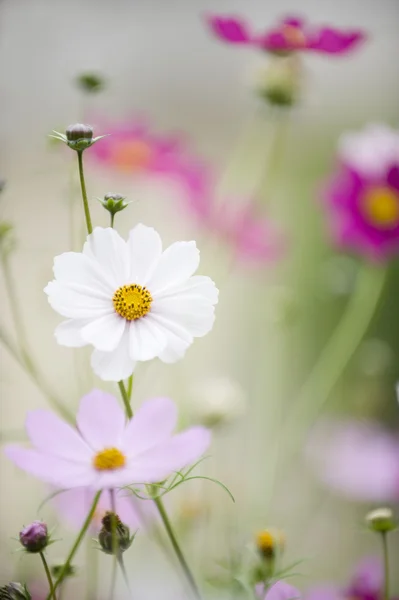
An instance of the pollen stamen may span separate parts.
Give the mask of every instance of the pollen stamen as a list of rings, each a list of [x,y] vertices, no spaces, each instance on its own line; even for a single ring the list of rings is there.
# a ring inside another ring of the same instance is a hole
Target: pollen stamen
[[[364,214],[369,222],[376,227],[383,229],[388,229],[396,227],[399,223],[399,194],[387,186],[383,186],[379,187],[373,187],[366,192],[362,200],[362,206]]]
[[[126,459],[123,453],[119,449],[115,448],[106,448],[96,454],[93,460],[93,465],[95,469],[101,471],[110,470],[114,470],[122,468],[126,464]]]
[[[117,289],[113,297],[113,304],[116,312],[122,317],[129,321],[136,320],[146,315],[150,310],[152,301],[152,297],[148,289],[138,284],[128,284]]]

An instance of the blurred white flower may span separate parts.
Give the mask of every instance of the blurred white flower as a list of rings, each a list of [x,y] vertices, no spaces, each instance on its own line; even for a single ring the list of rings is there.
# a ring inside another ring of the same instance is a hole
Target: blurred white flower
[[[246,396],[244,391],[238,383],[226,377],[213,377],[215,378],[206,379],[194,385],[190,391],[190,409],[192,416],[196,421],[209,427],[216,427],[233,421],[244,415],[246,411]]]
[[[395,130],[382,124],[371,124],[360,132],[343,134],[340,139],[339,150],[339,155],[342,161],[356,170],[370,177],[380,177],[384,175],[387,169],[398,163],[399,159],[399,130]]]
[[[55,258],[54,263],[55,280],[49,283],[45,289],[52,307],[60,314],[68,319],[58,326],[55,333],[59,344],[71,347],[80,347],[91,344],[94,348],[91,365],[96,374],[104,380],[118,381],[131,376],[137,361],[148,361],[158,356],[163,362],[171,363],[181,359],[196,337],[202,337],[212,329],[214,318],[214,305],[218,300],[218,291],[211,278],[202,276],[193,276],[198,268],[200,257],[195,242],[176,242],[163,251],[160,235],[152,228],[140,224],[130,231],[128,242],[124,241],[113,228],[97,228],[88,237],[82,253],[69,252]]]

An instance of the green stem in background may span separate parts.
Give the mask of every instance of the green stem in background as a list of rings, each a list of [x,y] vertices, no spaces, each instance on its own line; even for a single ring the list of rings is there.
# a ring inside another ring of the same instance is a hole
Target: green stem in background
[[[201,596],[197,585],[176,538],[162,501],[160,497],[154,498],[154,500],[164,526],[179,562],[190,586],[195,598],[200,600]]]
[[[85,181],[84,175],[83,162],[83,151],[77,151],[78,158],[79,174],[82,195],[83,205],[85,217],[88,234],[91,234],[93,230],[88,200]]]
[[[49,598],[51,598],[54,600],[56,600],[55,590],[51,574],[45,557],[43,553],[44,552],[40,552],[40,555],[46,575],[49,584],[50,592]]]
[[[130,399],[124,383],[123,381],[119,381],[118,384],[124,404],[127,417],[130,419],[133,417],[133,412],[130,403]]]
[[[301,431],[301,423],[305,427],[315,419],[324,407],[333,389],[361,342],[373,318],[383,291],[387,270],[377,266],[363,265],[358,275],[356,288],[352,294],[342,317],[332,336],[320,355],[311,373],[296,399],[294,409],[291,413],[284,429],[284,439],[290,448],[293,444],[293,450],[297,451],[297,444],[302,442],[303,430]]]
[[[273,126],[273,130],[271,134],[271,138],[264,174],[261,179],[258,192],[263,200],[263,204],[269,204],[274,200],[273,196],[280,171],[280,168],[286,145],[286,140],[290,122],[288,109],[283,109],[273,108],[271,114],[271,119]]]
[[[129,377],[128,381],[127,390],[127,394],[129,401],[130,404],[133,390],[133,386],[134,374],[133,374]]]
[[[47,398],[52,406],[65,418],[69,421],[73,421],[73,417],[51,390],[36,366],[31,353],[28,348],[27,339],[14,282],[7,257],[2,256],[1,261],[5,283],[5,288],[11,310],[12,317],[17,337],[17,346],[0,327],[0,341],[23,369]]]
[[[92,540],[88,537],[87,544],[87,556],[86,560],[87,572],[87,581],[86,600],[97,600],[98,596],[98,590],[97,592],[98,582],[98,562],[99,552],[95,549],[93,549]]]
[[[55,583],[54,588],[55,590],[59,587],[68,571],[74,557],[92,521],[94,515],[102,492],[101,493],[101,489],[95,496],[93,503],[84,523],[67,558]],[[47,600],[51,600],[51,595],[47,597]]]
[[[389,560],[388,539],[388,533],[384,530],[381,534],[382,543],[383,551],[384,578],[383,600],[390,600],[389,590],[390,590]]]

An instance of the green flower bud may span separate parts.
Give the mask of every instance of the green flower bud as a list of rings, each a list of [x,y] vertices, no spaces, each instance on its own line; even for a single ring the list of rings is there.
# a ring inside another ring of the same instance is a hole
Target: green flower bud
[[[119,194],[113,194],[109,193],[104,196],[104,199],[98,199],[102,205],[110,214],[114,216],[118,212],[123,210],[129,205],[125,201],[125,197]]]
[[[115,545],[115,553],[118,555],[126,551],[132,544],[135,535],[130,536],[130,530],[120,519],[115,513],[107,512],[102,520],[102,528],[100,531],[98,538],[99,543],[103,551],[107,554],[114,554],[114,543]],[[115,528],[116,544],[113,538],[113,528]]]
[[[81,152],[106,136],[98,136],[93,139],[93,129],[89,125],[79,124],[70,125],[66,130],[65,134],[55,131],[50,136],[50,138],[60,141],[66,144],[72,149]]]
[[[398,525],[397,521],[394,516],[393,511],[389,508],[381,508],[370,511],[366,517],[366,522],[369,528],[373,531],[379,533],[387,533],[396,529]]]
[[[76,77],[75,81],[77,85],[83,92],[90,93],[96,93],[101,91],[105,86],[105,82],[103,78],[99,75],[94,73],[83,73]]]
[[[294,105],[297,101],[299,93],[300,83],[299,74],[296,61],[294,63],[294,57],[290,56],[288,57],[277,57],[271,60],[267,68],[261,72],[256,85],[256,90],[259,95],[273,105],[283,107],[288,107]]]
[[[25,585],[18,583],[12,582],[7,585],[0,588],[0,600],[31,600],[31,596]]]

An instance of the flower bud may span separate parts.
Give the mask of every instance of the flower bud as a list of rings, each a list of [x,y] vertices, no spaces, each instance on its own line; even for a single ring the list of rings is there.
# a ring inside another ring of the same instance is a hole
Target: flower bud
[[[71,142],[75,142],[82,139],[91,141],[93,136],[93,130],[90,126],[82,124],[75,124],[69,126],[66,130],[66,134],[67,140]]]
[[[44,522],[40,521],[34,521],[29,525],[23,528],[19,534],[19,538],[21,545],[25,548],[27,552],[32,553],[37,553],[42,551],[48,545],[49,541],[47,526]]]
[[[300,85],[299,74],[296,61],[290,56],[288,57],[277,57],[271,60],[267,68],[262,70],[259,75],[255,88],[258,94],[272,105],[284,107],[294,105],[298,98]]]
[[[277,530],[262,530],[257,533],[255,540],[256,547],[259,553],[263,559],[267,560],[271,560],[280,554],[281,554],[284,549],[285,545],[285,540],[284,536],[282,532]]]
[[[18,583],[12,582],[7,585],[0,588],[0,600],[31,600],[31,596],[25,585]]]
[[[224,376],[205,379],[195,384],[190,390],[190,410],[195,421],[207,427],[219,427],[234,422],[245,414],[246,410],[246,397],[244,391],[237,382]]]
[[[125,197],[119,194],[113,194],[109,193],[105,195],[103,200],[99,199],[99,200],[102,205],[111,215],[115,215],[116,213],[121,211],[125,209],[128,205],[125,201]]]
[[[99,543],[103,551],[107,554],[114,554],[114,549],[116,554],[120,554],[126,551],[132,544],[135,535],[130,536],[130,530],[120,519],[115,513],[109,512],[106,513],[102,520],[102,526],[98,538]],[[114,534],[116,539],[116,543],[113,537],[113,528],[115,528]]]
[[[366,522],[369,528],[373,531],[380,533],[387,533],[396,529],[398,524],[394,516],[393,511],[389,508],[381,508],[370,511],[366,516]]]
[[[94,73],[81,73],[75,80],[78,87],[83,91],[87,93],[96,93],[102,90],[105,86],[105,82],[103,78],[99,75]]]

